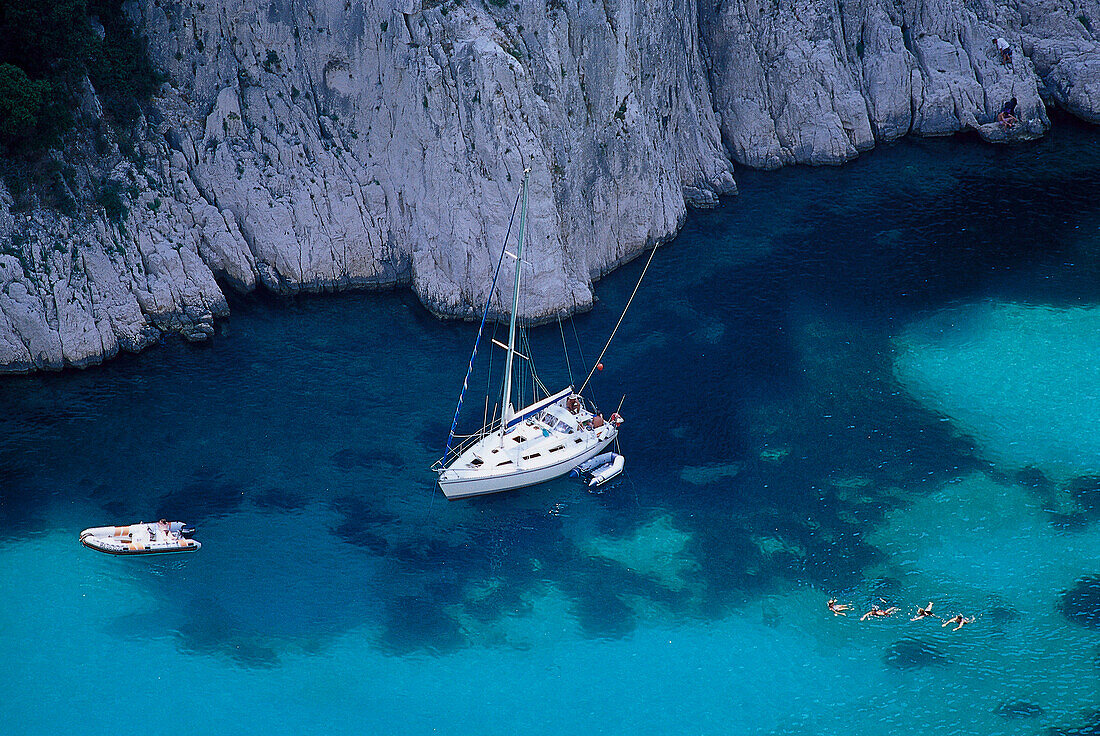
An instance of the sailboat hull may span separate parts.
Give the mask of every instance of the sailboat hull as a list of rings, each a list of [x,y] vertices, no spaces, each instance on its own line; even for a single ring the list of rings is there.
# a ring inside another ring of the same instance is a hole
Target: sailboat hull
[[[440,478],[439,484],[448,499],[460,499],[512,490],[542,483],[565,475],[578,465],[599,454],[613,442],[617,433],[610,433],[608,437],[579,454],[552,465],[526,470],[521,470],[505,475],[447,479]]]

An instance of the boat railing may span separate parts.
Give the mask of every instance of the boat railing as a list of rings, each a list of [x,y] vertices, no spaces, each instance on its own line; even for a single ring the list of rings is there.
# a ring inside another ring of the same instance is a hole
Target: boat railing
[[[461,440],[458,444],[451,448],[450,454],[439,459],[432,465],[432,470],[440,472],[446,468],[447,463],[458,457],[468,449],[486,436],[500,430],[503,421],[499,418],[494,420],[477,432],[469,435],[455,435],[455,439]]]

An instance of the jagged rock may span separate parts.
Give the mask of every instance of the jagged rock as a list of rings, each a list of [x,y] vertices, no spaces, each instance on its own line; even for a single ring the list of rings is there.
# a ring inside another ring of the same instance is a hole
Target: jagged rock
[[[1054,101],[1072,114],[1092,122],[1100,122],[1100,39],[1096,36],[1100,26],[1100,7],[1093,3],[1061,3],[1030,0],[1020,5],[1020,39],[1024,52],[1033,62]]]
[[[593,303],[592,280],[677,232],[688,207],[707,207],[735,189],[730,159],[766,169],[793,163],[836,164],[902,134],[943,135],[970,128],[996,139],[990,124],[1006,98],[1017,96],[1021,135],[1040,135],[1050,125],[1041,95],[1085,119],[1100,120],[1100,21],[1095,5],[1043,0],[808,0],[762,5],[751,0],[645,2],[638,0],[460,3],[449,0],[275,0],[262,6],[240,0],[137,0],[126,5],[155,62],[170,78],[139,125],[137,155],[109,154],[73,162],[83,182],[115,181],[130,214],[116,224],[101,207],[71,218],[36,206],[14,214],[6,190],[0,195],[0,370],[19,371],[94,363],[121,350],[137,350],[167,331],[202,340],[228,308],[218,283],[244,292],[259,286],[286,293],[408,284],[438,314],[472,317],[483,304],[524,168],[532,169],[524,318],[537,321]],[[87,84],[78,101],[86,121],[103,114],[94,90]],[[996,36],[1010,39],[1014,64],[1002,65],[992,41]],[[499,314],[511,300],[505,293],[493,305]]]
[[[700,188],[692,186],[684,186],[683,193],[686,202],[688,206],[701,209],[712,208],[717,206],[719,199],[717,195],[713,190]]]
[[[998,143],[1021,142],[1035,140],[1041,137],[1045,131],[1035,120],[1028,123],[1019,124],[1007,129],[998,122],[987,123],[973,128],[983,140],[992,143]]]
[[[443,314],[471,315],[483,301],[524,167],[533,169],[524,317],[538,319],[592,303],[591,279],[674,233],[685,216],[685,186],[703,203],[734,187],[709,100],[692,0],[657,8],[633,0],[601,5],[561,3],[495,10],[449,3],[409,4],[399,12],[371,1],[349,13],[342,1],[311,3],[282,0],[259,12],[250,4],[232,0],[220,3],[140,4],[138,22],[148,34],[154,59],[167,68],[180,95],[170,106],[168,139],[190,165],[189,173],[209,202],[231,217],[242,237],[200,251],[228,275],[227,260],[244,267],[252,256],[254,277],[270,289],[285,292],[410,283],[428,307]]]
[[[185,191],[172,183],[166,147],[161,145],[159,160],[166,165],[161,174],[151,169],[139,173],[130,163],[121,163],[111,175],[134,190],[124,224],[109,222],[102,211],[90,220],[77,219],[43,208],[12,214],[9,207],[0,222],[0,371],[13,372],[90,365],[115,355],[119,350],[139,351],[164,331],[175,331],[193,338],[212,331],[213,317],[228,314],[225,298],[206,263],[199,257],[197,238],[203,237]]]
[[[750,0],[734,0],[703,8],[704,37],[714,61],[713,83],[716,108],[721,115],[723,136],[735,160],[755,167],[771,168],[792,163],[833,164],[849,160],[881,140],[891,140],[910,132],[922,135],[946,135],[991,122],[1006,99],[1017,96],[1021,120],[1030,134],[1041,135],[1050,125],[1039,92],[1047,83],[1039,75],[1071,74],[1080,79],[1086,73],[1077,67],[1100,63],[1100,54],[1090,50],[1078,66],[1068,61],[1038,70],[1016,44],[1015,64],[1002,65],[992,40],[997,36],[1018,37],[1010,28],[1020,22],[997,3],[967,4],[944,0],[915,0],[843,2],[808,0],[762,6]],[[1051,53],[1052,60],[1065,60],[1069,51],[1064,44]],[[1056,34],[1049,26],[1035,32]],[[1086,94],[1085,108],[1096,101]]]

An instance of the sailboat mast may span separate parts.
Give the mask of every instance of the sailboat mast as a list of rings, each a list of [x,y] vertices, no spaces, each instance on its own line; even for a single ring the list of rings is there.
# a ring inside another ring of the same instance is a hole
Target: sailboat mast
[[[502,426],[506,429],[509,421],[513,418],[513,409],[511,403],[512,379],[513,360],[515,351],[515,337],[522,269],[523,247],[526,228],[526,220],[528,197],[528,184],[530,169],[525,169],[522,188],[522,198],[518,242],[515,256],[516,266],[513,295],[513,303],[510,317],[509,334],[505,371],[503,394]]]

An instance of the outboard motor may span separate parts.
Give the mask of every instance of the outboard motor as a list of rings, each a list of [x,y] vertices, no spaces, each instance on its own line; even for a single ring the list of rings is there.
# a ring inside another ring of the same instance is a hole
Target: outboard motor
[[[185,538],[190,539],[195,534],[196,530],[195,526],[189,525],[183,525],[180,530],[180,535]]]

